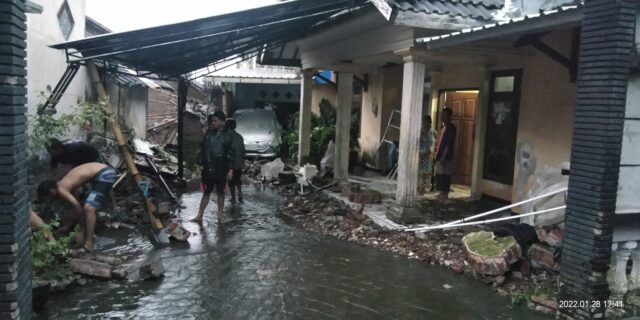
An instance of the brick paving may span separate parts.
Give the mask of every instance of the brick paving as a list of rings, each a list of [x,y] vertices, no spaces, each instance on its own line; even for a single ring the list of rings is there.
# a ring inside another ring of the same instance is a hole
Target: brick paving
[[[76,288],[52,298],[48,306],[48,313],[39,317],[45,319],[461,319],[543,319],[524,310],[510,310],[505,305],[507,301],[495,295],[490,288],[468,278],[457,276],[446,270],[426,268],[416,261],[330,238],[321,237],[308,233],[288,224],[277,213],[276,193],[248,188],[246,203],[228,209],[232,219],[220,230],[212,213],[208,214],[203,229],[192,223],[184,226],[196,234],[190,238],[190,244],[148,253],[163,257],[166,272],[164,278],[154,281],[142,281],[133,278],[124,282],[101,282]],[[125,242],[128,248],[148,249],[149,245],[134,233]],[[188,208],[195,208],[200,196],[196,194],[183,198]],[[121,244],[107,252],[126,252]],[[183,212],[185,220],[195,212]]]

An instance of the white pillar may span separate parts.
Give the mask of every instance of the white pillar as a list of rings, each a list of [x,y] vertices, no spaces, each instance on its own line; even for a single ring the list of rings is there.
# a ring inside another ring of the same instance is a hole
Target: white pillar
[[[612,254],[612,264],[608,276],[608,280],[611,293],[611,300],[623,300],[625,295],[629,289],[629,285],[626,274],[626,269],[627,263],[631,255],[631,251],[637,247],[637,244],[634,240],[629,242],[620,243],[616,246],[613,246],[618,248]],[[615,265],[613,262],[615,259]]]
[[[404,57],[404,70],[402,96],[401,119],[399,147],[398,173],[396,195],[396,201],[403,207],[412,207],[415,203],[417,192],[419,153],[419,143],[422,119],[422,109],[424,89],[425,67],[423,63],[416,62],[413,56],[409,55]]]
[[[299,125],[298,156],[298,163],[301,167],[307,162],[310,152],[311,119],[312,87],[314,71],[312,70],[305,70],[302,72],[301,93],[299,117]]]
[[[640,247],[631,252],[631,258],[633,262],[631,272],[629,276],[629,290],[633,291],[640,290]]]
[[[334,179],[337,181],[348,179],[349,149],[351,118],[351,110],[353,102],[353,73],[340,72],[338,75],[338,97],[336,109],[337,113],[336,118],[336,139],[334,159]]]

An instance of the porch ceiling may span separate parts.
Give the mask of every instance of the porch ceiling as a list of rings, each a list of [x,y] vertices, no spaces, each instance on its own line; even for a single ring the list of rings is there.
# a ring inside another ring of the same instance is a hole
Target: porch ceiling
[[[149,76],[155,74],[162,78],[171,79],[205,68],[209,69],[205,73],[216,71],[216,67],[240,56],[245,58],[254,56],[265,50],[281,45],[300,37],[309,32],[346,17],[367,4],[365,0],[297,0],[245,11],[174,24],[126,32],[101,35],[81,40],[62,43],[50,46],[55,49],[66,50],[70,63],[82,63],[88,60],[102,60],[113,61],[135,70],[139,76]]]

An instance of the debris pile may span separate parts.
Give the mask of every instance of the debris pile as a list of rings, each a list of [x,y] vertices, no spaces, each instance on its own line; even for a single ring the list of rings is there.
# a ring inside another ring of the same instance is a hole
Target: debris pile
[[[476,227],[462,227],[458,229],[440,230],[420,233],[386,230],[377,225],[363,213],[366,204],[347,205],[321,192],[313,192],[305,196],[298,194],[298,185],[285,185],[280,188],[282,203],[281,212],[303,228],[318,234],[336,237],[340,239],[406,256],[411,259],[417,259],[428,265],[445,267],[458,274],[466,274],[476,278],[493,287],[500,295],[511,296],[511,304],[527,303],[533,309],[543,312],[552,312],[554,293],[558,274],[541,270],[532,270],[532,265],[537,263],[522,258],[527,256],[514,237],[500,238],[493,239],[491,232],[483,232],[491,242],[495,241],[504,244],[497,254],[489,251],[488,255],[502,257],[503,263],[495,263],[488,267],[486,261],[474,259],[475,254],[471,254],[463,239],[467,235],[481,230]],[[351,186],[340,186],[333,191],[352,194],[363,190],[356,190]],[[537,301],[545,305],[533,304],[532,291],[538,295]],[[546,296],[540,295],[540,291],[549,292]],[[464,203],[460,206],[467,207],[469,203]],[[432,211],[438,211],[443,208],[436,208]],[[556,240],[556,232],[552,238]],[[514,297],[523,297],[521,300]]]

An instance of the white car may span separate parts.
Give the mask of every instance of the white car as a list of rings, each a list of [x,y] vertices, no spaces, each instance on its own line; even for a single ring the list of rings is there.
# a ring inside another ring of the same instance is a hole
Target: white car
[[[271,109],[238,109],[232,116],[236,121],[237,126],[236,131],[243,137],[246,152],[245,157],[271,158],[275,158],[279,157],[280,149],[282,142],[282,136],[284,132],[282,127],[278,121],[275,112]]]

